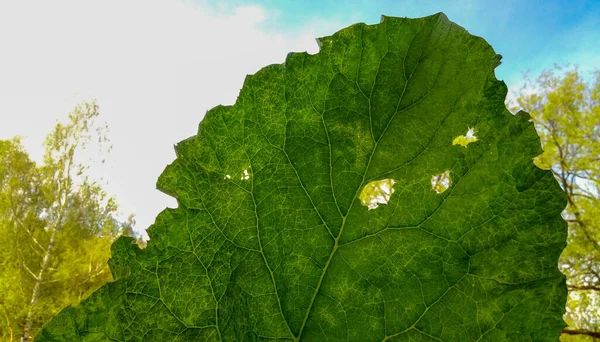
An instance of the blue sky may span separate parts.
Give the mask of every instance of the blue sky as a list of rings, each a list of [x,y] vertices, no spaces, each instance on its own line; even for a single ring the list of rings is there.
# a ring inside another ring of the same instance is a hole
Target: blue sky
[[[600,1],[403,1],[379,0],[365,1],[187,0],[1,0],[0,8],[0,140],[19,135],[32,158],[39,161],[43,153],[42,142],[55,124],[66,120],[70,110],[78,103],[95,99],[100,107],[100,118],[109,125],[113,150],[110,156],[81,155],[82,161],[106,159],[106,164],[90,164],[91,177],[101,181],[108,193],[115,196],[124,218],[131,212],[137,215],[137,230],[144,231],[164,207],[177,207],[175,200],[155,189],[156,180],[166,165],[174,160],[173,144],[195,134],[205,112],[216,105],[234,103],[246,76],[269,64],[282,63],[289,51],[319,52],[314,38],[329,35],[356,22],[379,23],[380,15],[418,17],[441,12],[476,35],[483,37],[503,56],[503,64],[496,70],[498,78],[505,80],[510,89],[517,90],[522,83],[522,72],[529,70],[534,77],[543,69],[569,62],[579,64],[584,71],[600,67]]]
[[[344,27],[356,22],[374,24],[378,22],[381,14],[404,17],[421,17],[439,12],[443,12],[453,21],[464,27],[473,34],[483,37],[503,56],[503,65],[497,71],[497,76],[511,84],[519,83],[523,72],[530,70],[533,75],[537,75],[543,69],[552,67],[554,63],[562,64],[569,63],[579,64],[583,70],[590,70],[600,66],[600,0],[587,0],[561,1],[557,0],[535,1],[501,0],[489,1],[459,0],[455,1],[383,0],[339,1],[329,0],[319,1],[303,0],[289,1],[267,0],[250,1],[233,0],[224,5],[222,1],[208,1],[224,7],[241,5],[251,3],[260,5],[273,15],[261,25],[268,30],[292,32],[301,30],[308,25],[320,25],[324,35],[331,33],[332,25],[327,25],[328,22]]]

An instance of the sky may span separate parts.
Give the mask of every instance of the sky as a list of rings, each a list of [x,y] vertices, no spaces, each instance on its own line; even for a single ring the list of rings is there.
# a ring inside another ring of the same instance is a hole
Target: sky
[[[197,1],[169,0],[0,0],[0,140],[19,135],[33,160],[41,161],[44,139],[57,122],[66,122],[68,114],[78,102],[95,100],[100,107],[100,119],[108,124],[113,148],[109,156],[87,155],[92,159],[90,172],[119,203],[122,218],[133,212],[136,216],[136,231],[142,232],[153,223],[156,215],[166,207],[177,207],[176,200],[155,189],[156,180],[165,167],[175,159],[174,144],[194,134],[206,111],[219,104],[234,104],[246,74],[253,74],[268,64],[282,63],[289,51],[319,52],[315,37],[327,36],[356,22],[378,23],[381,15],[408,17],[419,17],[441,12],[473,34],[485,38],[503,58],[503,63],[495,73],[514,92],[522,85],[524,71],[534,76],[558,63],[578,64],[584,72],[600,67],[600,0],[580,1],[512,1],[508,0],[482,1],[371,0],[367,1],[299,0],[287,1],[265,0]],[[95,162],[106,157],[106,163]]]

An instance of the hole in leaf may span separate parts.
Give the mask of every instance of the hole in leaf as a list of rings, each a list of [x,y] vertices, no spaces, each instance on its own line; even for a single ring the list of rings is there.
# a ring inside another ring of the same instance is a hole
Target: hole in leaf
[[[136,243],[140,249],[145,249],[147,246],[148,240],[144,240],[142,237],[138,237],[136,240]]]
[[[461,135],[455,138],[452,143],[454,145],[460,145],[466,148],[468,144],[474,142],[478,141],[478,139],[475,135],[475,131],[474,128],[468,128],[466,135]]]
[[[369,210],[377,208],[381,204],[387,204],[390,198],[394,191],[393,186],[396,182],[392,179],[385,179],[377,181],[373,181],[367,184],[362,190],[359,196],[362,205],[367,206]]]
[[[231,176],[228,174],[227,173],[224,177],[224,179],[231,179]]]
[[[444,192],[449,188],[451,184],[450,171],[448,170],[443,173],[436,175],[432,176],[431,181],[432,191],[433,189],[436,193],[440,194]]]
[[[250,177],[247,169],[243,170],[242,177],[241,175],[241,180],[248,180]]]

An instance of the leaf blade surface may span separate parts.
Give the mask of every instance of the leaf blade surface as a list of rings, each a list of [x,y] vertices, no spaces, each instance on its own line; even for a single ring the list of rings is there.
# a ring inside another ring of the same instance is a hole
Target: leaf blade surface
[[[503,104],[507,87],[493,75],[500,58],[483,39],[472,36],[441,14],[418,19],[384,17],[379,25],[357,24],[319,40],[321,50],[317,55],[290,54],[283,65],[272,65],[247,78],[235,106],[219,106],[206,113],[197,135],[177,144],[177,160],[162,173],[157,187],[178,199],[179,208],[163,210],[149,231],[151,239],[146,249],[139,250],[124,238],[114,245],[111,266],[117,282],[109,283],[76,308],[67,308],[43,330],[39,340],[276,340],[289,341],[514,340],[525,334],[534,340],[556,340],[564,324],[561,319],[566,295],[564,277],[555,266],[566,239],[566,225],[560,214],[565,205],[565,198],[550,171],[537,170],[531,159],[542,151],[536,133],[526,114],[510,115]],[[478,139],[466,146],[455,146],[452,141],[473,127]],[[446,174],[451,180],[443,192],[432,189],[432,176]],[[364,205],[367,194],[380,197],[375,208]]]

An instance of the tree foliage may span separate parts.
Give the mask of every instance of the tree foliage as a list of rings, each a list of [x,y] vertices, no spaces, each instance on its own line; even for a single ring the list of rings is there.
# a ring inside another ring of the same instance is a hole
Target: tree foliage
[[[78,306],[66,308],[45,327],[37,340],[140,341],[449,341],[556,340],[564,326],[562,318],[566,296],[565,276],[557,269],[558,258],[566,243],[567,227],[561,215],[567,200],[550,171],[536,168],[531,160],[542,151],[528,114],[511,115],[505,107],[506,86],[493,75],[500,58],[487,43],[439,14],[419,19],[384,17],[378,25],[356,24],[320,40],[319,54],[291,53],[283,65],[272,65],[247,78],[234,106],[218,106],[208,112],[199,127],[198,134],[176,145],[177,160],[162,173],[157,187],[178,199],[178,208],[163,211],[148,232],[151,238],[146,249],[138,249],[131,239],[120,238],[113,245],[111,269],[116,280],[100,288]]]
[[[520,108],[530,113],[540,136],[544,151],[536,160],[537,165],[545,169],[550,169],[568,195],[568,206],[564,213],[564,217],[569,223],[568,245],[562,254],[560,261],[560,269],[567,275],[569,294],[565,319],[570,327],[564,330],[562,340],[567,341],[600,338],[600,70],[589,74],[582,73],[577,67],[557,67],[553,70],[545,70],[534,80],[528,79],[517,100],[515,108]]]
[[[47,320],[68,304],[76,304],[99,286],[112,278],[107,265],[111,243],[123,231],[130,231],[133,221],[121,222],[116,218],[117,208],[115,200],[108,197],[104,190],[86,176],[87,166],[78,162],[78,154],[93,138],[106,145],[107,141],[105,128],[94,124],[99,112],[96,103],[83,103],[74,109],[67,124],[58,123],[45,142],[45,154],[41,166],[31,161],[18,138],[0,141],[0,270],[0,307],[3,317],[0,327],[0,339],[4,341],[29,341]]]

